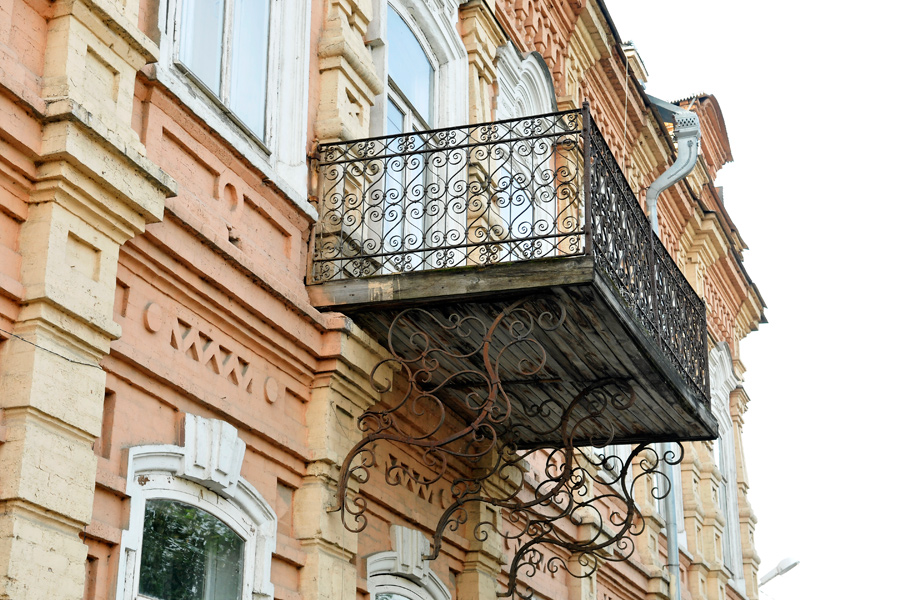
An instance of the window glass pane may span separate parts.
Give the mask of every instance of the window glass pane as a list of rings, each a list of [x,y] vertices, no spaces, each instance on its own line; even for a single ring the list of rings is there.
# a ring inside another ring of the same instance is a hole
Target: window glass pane
[[[234,9],[234,34],[231,53],[231,78],[229,94],[230,107],[240,120],[261,138],[264,137],[267,75],[267,61],[269,26],[269,0],[235,0]]]
[[[432,86],[434,70],[421,45],[410,29],[394,9],[389,7],[388,14],[388,74],[391,79],[428,124],[432,122]]]
[[[397,593],[387,592],[375,593],[375,600],[413,600],[406,596]]]
[[[224,0],[183,0],[179,32],[180,55],[178,60],[215,93],[220,94],[222,50],[222,37],[224,22]]]
[[[163,600],[240,600],[241,590],[244,542],[237,534],[221,521],[202,509],[179,502],[167,500],[149,500],[146,504],[140,567],[139,594]]]
[[[403,115],[401,111],[393,101],[389,100],[387,108],[387,134],[390,135],[398,134],[403,132]]]

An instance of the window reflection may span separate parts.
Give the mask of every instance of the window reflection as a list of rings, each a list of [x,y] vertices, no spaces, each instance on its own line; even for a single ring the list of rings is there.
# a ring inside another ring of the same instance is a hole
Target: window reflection
[[[409,106],[423,122],[419,128],[432,124],[432,96],[434,69],[421,45],[409,27],[392,7],[388,7],[388,74],[390,82],[402,95]],[[404,128],[408,131],[412,128]]]
[[[180,61],[214,93],[219,94],[221,82],[222,54],[222,36],[224,24],[224,0],[183,0],[180,28]]]
[[[253,131],[262,137],[264,131],[265,111],[265,95],[267,80],[267,68],[269,16],[269,0],[235,0],[234,35],[232,46],[231,85],[231,108],[240,119]]]
[[[196,80],[203,84],[209,92],[221,101],[243,125],[261,139],[265,137],[265,127],[270,11],[270,0],[182,0],[178,32],[178,62]]]
[[[161,600],[241,600],[244,541],[230,528],[211,514],[197,507],[171,500],[157,499],[146,501],[139,581],[139,595]]]

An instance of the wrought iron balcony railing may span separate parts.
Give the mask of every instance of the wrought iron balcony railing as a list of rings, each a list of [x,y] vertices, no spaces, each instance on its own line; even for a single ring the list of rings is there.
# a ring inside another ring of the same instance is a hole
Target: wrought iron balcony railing
[[[319,145],[318,166],[320,219],[316,227],[310,284],[341,280],[557,257],[592,256],[595,272],[606,280],[687,383],[704,398],[709,398],[705,307],[652,229],[625,177],[585,106],[582,110],[573,110],[514,120]]]

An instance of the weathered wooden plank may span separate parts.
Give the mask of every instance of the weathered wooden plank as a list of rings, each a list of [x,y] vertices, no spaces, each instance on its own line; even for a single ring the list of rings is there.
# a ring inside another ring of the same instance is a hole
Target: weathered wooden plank
[[[420,307],[424,312],[415,315],[416,327],[406,327],[394,341],[394,351],[410,357],[421,351],[414,345],[412,333],[419,328],[438,344],[456,353],[470,352],[479,346],[484,332],[476,331],[470,340],[444,328],[451,314],[476,318],[487,327],[512,302],[525,299],[530,310],[553,309],[556,302],[566,310],[567,318],[558,329],[549,332],[538,328],[531,333],[547,352],[546,363],[539,373],[524,375],[507,369],[523,360],[535,360],[534,352],[526,345],[509,345],[515,338],[505,325],[496,330],[491,360],[496,360],[498,348],[506,346],[504,377],[519,379],[503,386],[517,411],[512,423],[523,432],[521,447],[562,444],[561,431],[547,437],[532,433],[557,422],[570,402],[588,383],[607,377],[619,377],[632,381],[636,392],[636,403],[626,411],[611,410],[604,416],[619,432],[612,443],[633,443],[647,441],[708,439],[716,434],[715,421],[704,401],[690,388],[611,287],[593,269],[584,256],[482,267],[406,274],[378,280],[392,280],[381,294],[372,291],[378,287],[370,280],[363,291],[359,283],[345,282],[328,284],[333,290],[321,296],[346,303],[340,307],[383,344],[387,342],[388,330],[395,316],[406,306]],[[475,376],[456,377],[440,394],[441,400],[464,420],[473,418],[474,412],[465,406],[466,393],[484,383]],[[430,385],[438,385],[455,372],[471,369],[484,372],[480,351],[467,359],[445,356]],[[526,416],[526,406],[551,400],[549,416]],[[601,429],[587,430],[582,443],[588,443]],[[576,420],[589,416],[586,410],[580,407],[573,413]],[[591,275],[585,282],[585,265]]]
[[[311,304],[321,309],[351,311],[378,302],[385,308],[435,302],[468,301],[481,297],[494,297],[544,289],[554,286],[571,285],[589,282],[593,279],[592,258],[587,256],[566,256],[484,266],[469,266],[438,270],[409,272],[388,276],[343,280],[308,286]]]

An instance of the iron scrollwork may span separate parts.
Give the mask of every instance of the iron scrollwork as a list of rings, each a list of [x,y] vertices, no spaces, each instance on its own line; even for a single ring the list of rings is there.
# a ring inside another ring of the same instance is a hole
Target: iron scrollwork
[[[481,265],[583,253],[581,170],[578,149],[581,128],[579,111],[569,111],[519,119],[319,145],[319,213],[312,275],[315,282],[470,265]]]
[[[634,551],[633,538],[645,528],[635,500],[635,485],[644,480],[655,498],[663,498],[671,487],[660,466],[681,462],[681,452],[662,454],[651,444],[636,444],[625,457],[603,450],[617,438],[616,411],[626,411],[636,399],[628,380],[611,376],[590,382],[568,403],[551,398],[524,404],[512,401],[504,386],[540,379],[548,359],[539,334],[561,327],[566,321],[565,308],[548,298],[531,298],[509,304],[492,321],[459,312],[444,315],[414,307],[395,315],[387,332],[390,357],[373,368],[370,381],[383,395],[386,405],[363,413],[358,423],[364,437],[347,456],[340,474],[337,506],[346,528],[359,532],[367,526],[365,493],[351,493],[350,480],[366,485],[376,464],[376,445],[380,442],[401,445],[418,457],[422,470],[399,463],[388,465],[384,471],[386,485],[393,486],[412,480],[422,487],[450,480],[450,500],[435,528],[430,560],[438,557],[445,534],[469,526],[475,538],[484,542],[492,530],[514,548],[507,589],[501,596],[531,597],[528,581],[540,568],[553,572],[563,569],[579,577],[590,576],[604,560],[624,560]],[[504,515],[503,525],[487,520],[469,523],[479,504],[492,506]],[[520,442],[553,432],[560,443],[555,447],[523,447]],[[380,384],[386,372],[397,373],[393,379],[403,390]],[[568,535],[580,524],[589,524],[587,537]],[[572,571],[572,560],[580,567]]]
[[[634,317],[692,389],[708,400],[705,306],[672,260],[652,229],[620,166],[585,105],[584,109],[490,123],[319,145],[318,155],[319,209],[321,217],[316,226],[311,283],[457,267],[579,255],[591,252],[595,270],[612,284]]]

